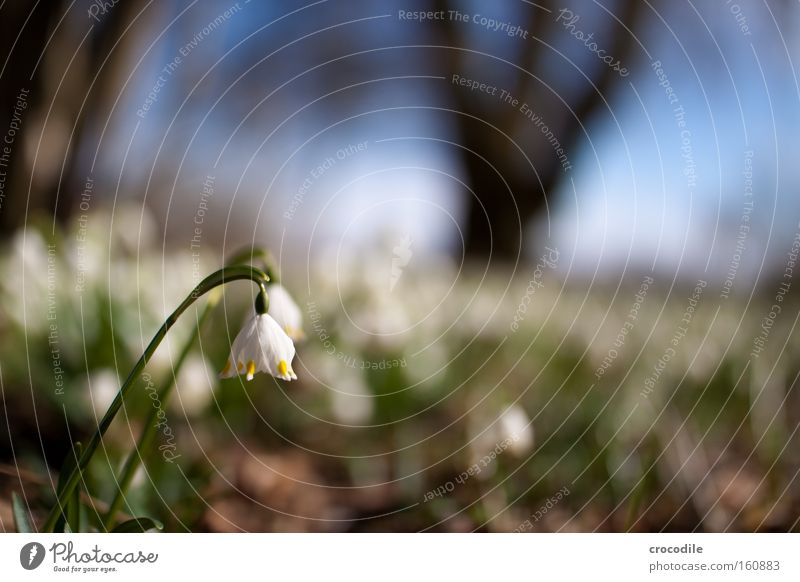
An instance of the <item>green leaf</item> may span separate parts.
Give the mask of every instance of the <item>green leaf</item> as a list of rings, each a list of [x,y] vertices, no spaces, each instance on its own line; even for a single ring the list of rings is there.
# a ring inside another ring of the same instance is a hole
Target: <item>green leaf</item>
[[[77,466],[77,462],[82,453],[82,446],[80,442],[76,442],[74,445],[73,450],[68,454],[63,463],[61,468],[57,485],[57,493],[60,494],[64,487],[67,479],[72,470]]]
[[[77,496],[72,496],[68,501],[67,506],[65,527],[68,527],[71,533],[77,533],[81,531],[80,516],[80,504]]]
[[[55,527],[55,531],[61,530],[68,533],[76,533],[81,531],[80,506],[80,495],[82,482],[80,480],[73,493],[65,501],[65,507]],[[82,446],[80,442],[76,442],[72,450],[66,457],[61,468],[57,485],[57,496],[61,493],[70,473],[74,470],[82,453]]]
[[[80,497],[81,485],[79,484],[72,495],[68,498],[66,508],[66,524],[72,533],[77,533],[81,531],[80,506]]]
[[[114,528],[110,533],[142,533],[152,529],[163,530],[163,524],[156,520],[144,517],[146,518],[134,518],[121,523]]]
[[[30,522],[29,515],[26,507],[16,492],[12,492],[12,507],[15,523],[16,531],[19,533],[32,533],[34,530]]]
[[[85,530],[92,533],[99,532],[105,532],[106,530],[103,526],[102,521],[102,517],[98,511],[94,508],[88,508],[87,505],[82,505],[82,521],[85,525]]]

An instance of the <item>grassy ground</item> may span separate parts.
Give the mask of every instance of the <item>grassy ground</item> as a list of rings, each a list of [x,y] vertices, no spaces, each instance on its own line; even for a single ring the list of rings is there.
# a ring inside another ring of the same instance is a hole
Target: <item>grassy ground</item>
[[[215,379],[252,298],[246,286],[232,288],[204,331],[191,359],[177,375],[177,396],[163,406],[170,431],[141,453],[145,461],[127,498],[126,513],[158,517],[169,531],[524,531],[797,530],[800,513],[797,380],[800,344],[794,325],[800,309],[790,293],[781,302],[781,313],[770,319],[778,282],[751,298],[737,293],[722,299],[720,284],[687,282],[671,286],[671,277],[633,273],[618,287],[565,282],[551,269],[491,270],[414,260],[390,286],[391,249],[372,249],[371,254],[286,280],[305,314],[305,334],[294,365],[300,380],[289,385],[261,375],[251,382]],[[4,253],[0,347],[4,430],[0,431],[0,514],[3,531],[11,530],[10,492],[23,492],[37,521],[52,503],[51,482],[74,440],[84,440],[164,315],[193,287],[196,271],[217,268],[207,256],[196,269],[188,252],[139,251],[127,240],[87,242],[81,265],[73,232],[49,240],[30,231]],[[86,522],[111,499],[124,455],[133,448],[149,405],[148,388],[168,382],[178,350],[192,330],[190,315],[161,350],[112,429],[87,477]],[[98,232],[108,227],[97,217]]]

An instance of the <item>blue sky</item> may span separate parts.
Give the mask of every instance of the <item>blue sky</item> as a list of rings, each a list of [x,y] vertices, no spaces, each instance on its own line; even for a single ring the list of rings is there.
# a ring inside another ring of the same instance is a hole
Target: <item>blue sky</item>
[[[300,6],[295,3],[246,4],[199,43],[168,78],[144,119],[135,114],[158,79],[159,71],[207,24],[235,3],[204,3],[186,10],[169,1],[146,15],[147,30],[133,54],[140,61],[121,96],[96,171],[110,181],[120,179],[125,195],[143,196],[151,169],[154,175],[146,195],[177,234],[187,229],[204,176],[216,175],[215,226],[227,229],[229,241],[268,237],[303,252],[311,235],[358,248],[392,232],[413,237],[418,249],[441,250],[457,243],[464,209],[457,182],[461,170],[448,145],[429,136],[448,134],[448,120],[429,107],[442,89],[443,79],[433,79],[408,49],[394,48],[426,41],[420,30],[396,19],[397,8],[416,3],[380,2],[349,4],[349,11],[331,0],[268,24]],[[612,110],[588,123],[588,139],[573,157],[572,178],[551,198],[551,215],[530,226],[531,252],[546,239],[547,223],[552,227],[550,238],[580,271],[615,273],[627,262],[639,268],[677,269],[690,278],[701,272],[719,273],[727,269],[742,213],[745,152],[753,150],[754,221],[742,274],[758,269],[763,257],[779,262],[800,221],[797,192],[800,176],[797,161],[800,114],[796,66],[787,55],[797,55],[797,13],[772,15],[766,4],[743,3],[740,9],[751,34],[743,34],[728,2],[697,5],[679,1],[653,17],[641,40],[650,57],[641,52],[632,74],[609,95]],[[688,188],[674,111],[649,63],[659,59],[685,112],[697,178],[695,187]],[[351,52],[380,48],[372,54],[356,57],[352,79],[326,78],[325,60],[330,41],[346,43]],[[308,190],[291,221],[283,216],[302,184],[317,165],[349,145],[366,142],[365,150],[337,161]],[[515,44],[474,27],[467,29],[471,44],[513,60]],[[464,9],[514,21],[527,6],[512,0],[493,12],[477,3],[464,2]],[[595,2],[575,2],[587,31],[608,25]],[[585,59],[566,34],[557,47]],[[571,67],[572,63],[553,61],[552,66]]]

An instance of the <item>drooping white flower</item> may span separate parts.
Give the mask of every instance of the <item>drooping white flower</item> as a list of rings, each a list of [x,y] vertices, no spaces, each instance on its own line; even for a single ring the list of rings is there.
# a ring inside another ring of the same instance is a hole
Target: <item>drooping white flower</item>
[[[280,283],[274,283],[267,286],[270,301],[268,312],[292,340],[298,341],[304,338],[304,334],[302,328],[302,312],[289,293]]]
[[[292,368],[291,363],[295,355],[295,347],[291,339],[271,315],[267,314],[255,314],[247,322],[235,339],[231,348],[231,354],[224,368],[220,374],[220,378],[228,378],[242,374],[246,375],[247,380],[251,380],[256,372],[265,372],[275,377],[285,380],[298,379]]]

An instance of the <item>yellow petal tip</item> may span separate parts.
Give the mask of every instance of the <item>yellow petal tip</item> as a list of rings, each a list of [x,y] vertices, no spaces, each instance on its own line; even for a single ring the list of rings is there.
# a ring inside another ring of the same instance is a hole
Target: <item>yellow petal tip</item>
[[[247,365],[247,380],[252,380],[254,376],[255,372],[255,362],[252,360],[250,360]]]

